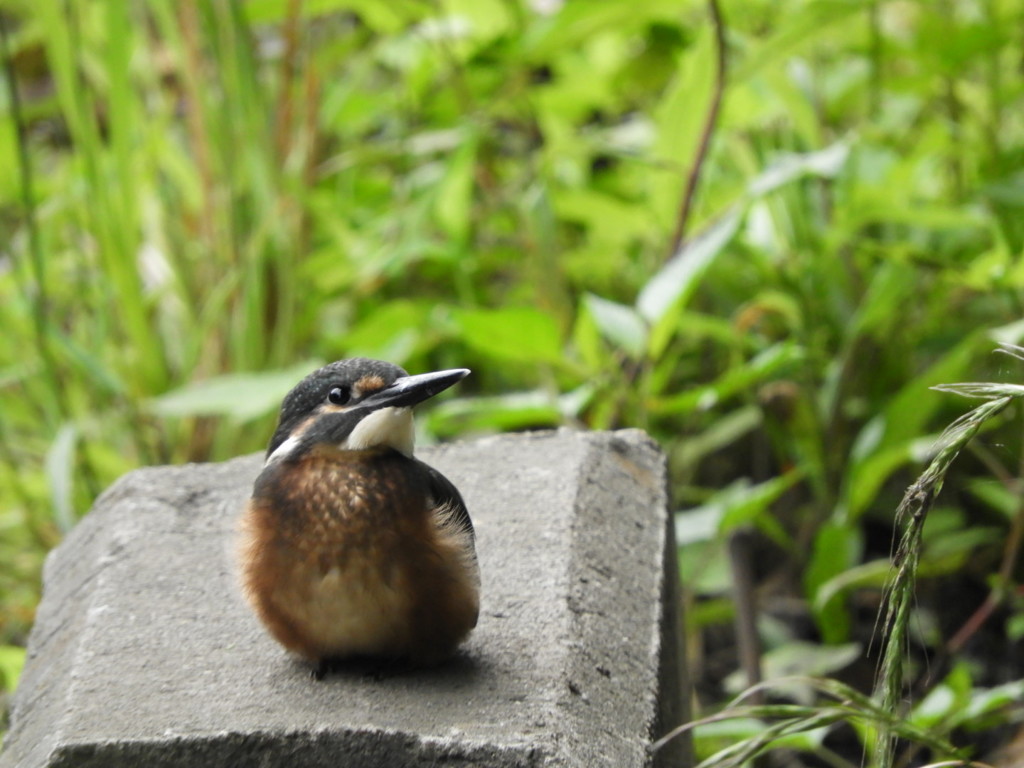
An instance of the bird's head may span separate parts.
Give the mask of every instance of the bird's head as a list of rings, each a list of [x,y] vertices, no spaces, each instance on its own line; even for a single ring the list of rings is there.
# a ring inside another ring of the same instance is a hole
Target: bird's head
[[[283,400],[277,428],[268,446],[267,463],[300,456],[317,444],[328,444],[342,450],[362,450],[389,447],[411,456],[413,448],[412,406],[445,390],[469,374],[469,369],[454,369],[410,376],[402,368],[386,362],[362,358],[353,358],[335,362],[314,371],[297,384]]]

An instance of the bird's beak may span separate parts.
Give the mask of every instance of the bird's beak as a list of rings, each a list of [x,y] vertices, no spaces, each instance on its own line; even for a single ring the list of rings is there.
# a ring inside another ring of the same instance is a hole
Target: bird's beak
[[[396,380],[389,386],[366,397],[359,405],[370,410],[377,410],[388,407],[410,407],[438,394],[458,382],[470,373],[470,369],[453,369],[403,377]]]

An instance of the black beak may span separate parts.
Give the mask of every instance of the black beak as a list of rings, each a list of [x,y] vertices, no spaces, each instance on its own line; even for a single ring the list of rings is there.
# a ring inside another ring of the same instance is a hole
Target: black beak
[[[448,370],[403,377],[399,378],[387,387],[368,396],[357,406],[373,410],[389,407],[410,407],[438,394],[458,382],[470,373],[470,369],[452,369]]]

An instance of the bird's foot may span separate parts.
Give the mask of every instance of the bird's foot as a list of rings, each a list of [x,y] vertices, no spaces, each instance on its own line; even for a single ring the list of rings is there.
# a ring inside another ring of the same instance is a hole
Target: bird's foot
[[[327,676],[340,672],[344,672],[378,681],[407,674],[421,667],[405,659],[399,658],[364,656],[342,658],[332,657],[320,659],[310,671],[311,678],[316,681],[323,681]]]

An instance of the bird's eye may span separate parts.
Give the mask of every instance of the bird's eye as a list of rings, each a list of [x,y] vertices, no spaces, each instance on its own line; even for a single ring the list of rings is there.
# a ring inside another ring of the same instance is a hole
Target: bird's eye
[[[329,391],[328,396],[329,402],[335,405],[344,405],[350,400],[350,393],[348,387],[338,387],[334,387]]]

